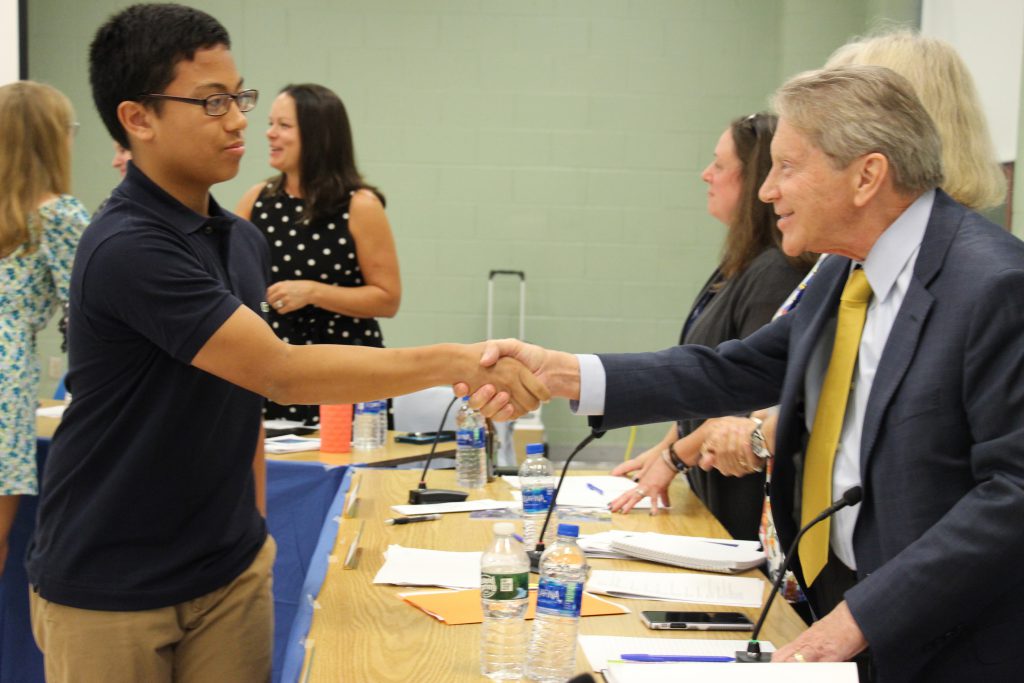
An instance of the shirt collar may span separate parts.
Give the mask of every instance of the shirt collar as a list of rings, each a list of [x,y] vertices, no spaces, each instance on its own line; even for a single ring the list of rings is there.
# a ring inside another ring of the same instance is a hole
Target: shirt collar
[[[881,235],[872,247],[868,255],[862,264],[874,297],[878,301],[885,300],[901,272],[920,246],[930,217],[935,198],[935,190],[929,190],[915,200]]]
[[[228,230],[234,222],[235,217],[221,208],[212,195],[209,196],[209,217],[199,214],[183,204],[154,182],[132,163],[128,163],[125,177],[115,191],[129,200],[137,202],[157,212],[167,224],[187,234],[193,233],[206,226],[219,230]]]

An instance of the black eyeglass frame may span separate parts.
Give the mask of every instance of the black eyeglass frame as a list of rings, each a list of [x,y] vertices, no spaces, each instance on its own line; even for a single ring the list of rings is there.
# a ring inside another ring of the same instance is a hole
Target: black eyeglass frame
[[[150,98],[163,99],[203,106],[205,113],[210,116],[219,117],[227,114],[230,109],[230,104],[233,100],[243,114],[253,110],[258,102],[259,93],[258,89],[247,89],[234,93],[215,93],[203,98],[191,98],[161,94],[145,93],[140,95],[139,99]],[[227,98],[223,110],[217,113],[211,111],[211,101],[215,98]],[[242,107],[240,98],[252,95],[251,106],[246,108]]]

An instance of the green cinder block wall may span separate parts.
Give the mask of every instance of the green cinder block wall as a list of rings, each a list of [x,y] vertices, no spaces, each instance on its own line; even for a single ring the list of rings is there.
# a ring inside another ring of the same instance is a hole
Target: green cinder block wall
[[[389,346],[480,340],[485,336],[486,276],[490,269],[522,269],[528,274],[527,338],[549,347],[584,352],[652,350],[674,344],[690,302],[716,262],[724,228],[705,214],[705,188],[699,177],[718,136],[732,118],[763,109],[772,90],[791,73],[819,66],[833,49],[883,16],[916,22],[917,2],[909,0],[387,0],[371,3],[342,0],[219,0],[194,4],[218,17],[232,33],[234,55],[248,86],[260,88],[263,100],[249,118],[248,151],[238,178],[213,189],[218,201],[232,208],[247,186],[270,174],[264,133],[270,101],[284,83],[308,81],[323,83],[340,93],[352,116],[359,164],[367,179],[383,188],[397,241],[405,294],[399,316],[382,324]],[[29,71],[32,78],[55,85],[71,97],[83,126],[75,144],[74,191],[90,208],[98,205],[118,180],[108,165],[111,144],[92,106],[87,84],[87,46],[103,19],[130,3],[109,1],[33,0],[29,4]],[[587,426],[559,400],[543,409],[549,439],[558,455],[584,435]],[[519,287],[510,279],[497,281],[495,335],[514,336]],[[44,372],[60,351],[54,325],[39,339]],[[619,459],[627,436],[622,429],[605,437],[600,451]],[[663,426],[641,427],[638,445],[660,438]],[[50,378],[40,392],[53,392]]]

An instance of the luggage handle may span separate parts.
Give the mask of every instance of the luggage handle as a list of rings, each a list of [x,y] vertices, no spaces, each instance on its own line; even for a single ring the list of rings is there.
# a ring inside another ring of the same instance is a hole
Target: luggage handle
[[[517,276],[520,281],[519,331],[518,339],[523,340],[525,337],[525,311],[526,291],[525,272],[520,270],[490,270],[488,278],[487,313],[486,338],[493,339],[493,303],[494,281],[495,277],[503,275]]]

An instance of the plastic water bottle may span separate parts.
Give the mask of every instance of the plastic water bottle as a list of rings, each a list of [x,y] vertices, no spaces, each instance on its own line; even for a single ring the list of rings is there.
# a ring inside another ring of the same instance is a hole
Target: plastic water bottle
[[[523,547],[513,536],[514,526],[511,522],[499,522],[494,525],[494,540],[481,557],[481,596],[484,619],[481,631],[480,661],[482,674],[493,679],[521,679],[525,657],[527,637],[525,615],[529,601],[528,594],[529,560]]]
[[[456,416],[457,438],[456,467],[457,485],[466,488],[480,488],[484,486],[486,479],[485,426],[484,418],[476,411],[469,407],[468,397],[463,397],[461,407]]]
[[[352,444],[353,450],[362,451],[368,451],[378,448],[377,437],[377,423],[378,409],[375,401],[355,404],[353,422],[353,440]]]
[[[544,683],[563,682],[572,676],[575,668],[577,637],[582,595],[589,570],[584,554],[577,544],[578,525],[559,524],[557,542],[541,556],[537,609],[527,655],[526,676],[531,680]]]
[[[377,447],[381,448],[387,445],[388,400],[381,400],[376,402],[378,407],[377,422],[377,433],[376,437]]]
[[[553,469],[550,462],[544,456],[544,445],[539,443],[526,445],[526,459],[521,466],[518,473],[522,498],[524,544],[529,551],[534,549],[553,499],[554,489]],[[548,526],[544,541],[547,548],[555,538],[556,525],[552,522]]]

